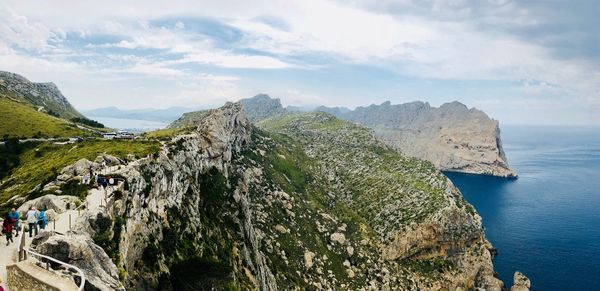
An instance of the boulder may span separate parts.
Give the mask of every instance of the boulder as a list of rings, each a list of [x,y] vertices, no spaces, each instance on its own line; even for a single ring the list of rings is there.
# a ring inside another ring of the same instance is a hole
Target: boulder
[[[86,277],[85,290],[102,291],[107,290],[124,290],[118,278],[118,269],[101,247],[95,244],[90,237],[81,232],[70,231],[65,234],[61,234],[54,231],[45,231],[32,240],[31,246],[34,251],[54,258],[63,262],[74,265],[82,270]]]
[[[514,282],[512,288],[511,286],[511,291],[529,291],[531,284],[530,280],[522,273],[518,271],[516,271],[514,275]]]
[[[33,205],[39,210],[45,209],[49,210],[53,210],[59,214],[64,212],[69,209],[74,209],[77,202],[80,202],[79,198],[72,196],[59,196],[48,194],[32,200],[26,202],[21,205],[18,209],[20,213],[24,215]]]
[[[345,235],[342,233],[337,232],[330,235],[330,239],[333,243],[334,242],[341,244],[344,244],[346,241]]]
[[[112,225],[112,221],[110,217],[106,214],[104,208],[99,208],[97,209],[84,211],[78,218],[75,225],[75,229],[86,233],[93,237],[97,232],[101,232],[106,231],[106,225]]]
[[[310,269],[313,265],[313,260],[316,254],[310,251],[306,251],[304,254],[304,264],[306,268],[306,269]]]
[[[116,157],[111,155],[101,155],[97,157],[94,162],[100,165],[102,165],[103,161],[106,165],[107,166],[112,166],[119,165],[123,164],[123,161]]]
[[[45,215],[48,221],[52,221],[55,220],[58,215],[58,214],[55,210],[51,209],[48,209],[45,213]]]
[[[98,168],[98,164],[92,162],[86,159],[80,159],[72,165],[67,166],[62,169],[58,179],[62,180],[66,180],[64,179],[77,176],[82,176],[85,174],[90,173],[91,170]]]

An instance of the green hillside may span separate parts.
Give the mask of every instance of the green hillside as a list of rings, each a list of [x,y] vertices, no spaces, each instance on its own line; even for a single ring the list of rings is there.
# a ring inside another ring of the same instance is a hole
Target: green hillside
[[[159,150],[159,142],[155,141],[125,140],[89,140],[74,144],[57,145],[49,142],[33,142],[17,145],[9,143],[0,147],[0,156],[5,157],[11,155],[15,157],[8,164],[9,168],[7,173],[0,172],[0,203],[4,203],[8,199],[14,195],[25,196],[37,185],[48,179],[55,179],[61,169],[83,158],[94,160],[98,155],[109,154],[124,159],[130,154],[140,157],[155,153]],[[0,165],[2,165],[2,159],[0,159]]]
[[[90,131],[80,129],[74,124],[63,119],[57,118],[45,113],[39,112],[32,106],[6,98],[0,97],[0,138],[4,139],[13,137],[20,138],[43,137],[59,137],[90,136],[95,134]]]
[[[75,109],[63,95],[55,84],[50,82],[44,83],[40,83],[32,82],[20,75],[9,72],[0,71],[0,95],[28,104],[49,114],[69,120],[73,118],[84,118],[84,116]]]
[[[181,128],[191,126],[193,125],[206,116],[209,112],[209,110],[199,110],[201,111],[197,111],[186,113],[185,113],[178,119],[171,123],[168,127],[171,128]]]

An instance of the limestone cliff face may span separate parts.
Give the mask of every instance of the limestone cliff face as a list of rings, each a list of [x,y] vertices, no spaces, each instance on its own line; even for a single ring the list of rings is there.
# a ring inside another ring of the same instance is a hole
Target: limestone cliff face
[[[374,129],[376,135],[405,154],[430,161],[441,170],[490,175],[505,177],[516,177],[516,172],[509,168],[502,146],[498,121],[491,119],[483,112],[474,108],[470,109],[458,102],[446,103],[438,108],[432,107],[427,103],[417,102],[395,105],[386,102],[380,105],[373,105],[366,107],[359,107],[352,111],[343,112],[339,110],[320,108],[320,110],[327,111],[343,119],[349,120]]]
[[[240,103],[244,106],[247,117],[251,122],[256,122],[284,113],[285,111],[279,99],[274,99],[269,96],[265,94],[260,94],[250,98],[240,100]]]
[[[80,228],[104,246],[116,265],[120,279],[128,290],[193,290],[234,288],[267,290],[332,289],[452,290],[479,288],[499,291],[503,283],[494,277],[489,244],[485,238],[479,216],[447,178],[428,162],[403,156],[375,138],[372,131],[323,113],[285,115],[261,123],[262,129],[253,126],[245,116],[242,105],[231,103],[210,112],[196,124],[197,130],[185,135],[180,135],[165,144],[158,155],[121,166],[112,174],[127,181],[98,213],[88,213]]]
[[[483,112],[474,108],[469,109],[458,101],[444,104],[438,108],[432,107],[427,103],[417,102],[396,105],[386,102],[380,105],[373,105],[366,107],[359,107],[354,110],[341,107],[330,108],[322,106],[315,108],[315,112],[325,112],[335,116],[373,129],[376,137],[402,152],[406,155],[430,161],[440,170],[489,175],[504,177],[516,177],[517,173],[509,167],[502,145],[499,125],[498,121],[491,119]],[[266,119],[273,118],[293,112],[292,108],[284,109],[281,104],[280,100],[271,98],[267,95],[263,94],[239,101],[244,105],[250,121],[256,123]],[[172,124],[171,127],[183,127],[202,116],[203,111],[187,114]]]
[[[131,289],[179,288],[186,286],[223,288],[230,286],[268,290],[299,288],[419,288],[424,289],[470,287],[499,289],[502,283],[494,278],[488,246],[482,231],[480,218],[447,179],[426,162],[402,157],[375,140],[371,131],[323,114],[299,115],[299,119],[280,119],[266,133],[254,127],[245,117],[240,104],[229,104],[222,108],[212,111],[198,123],[196,132],[174,138],[156,158],[122,170],[121,174],[128,178],[129,189],[107,210],[112,218],[125,217],[119,245],[122,267],[127,274],[126,288]],[[188,269],[201,270],[196,274]]]
[[[11,98],[20,101],[28,103],[37,107],[46,112],[53,112],[62,118],[69,119],[77,117],[82,118],[84,117],[76,110],[61,93],[57,86],[53,83],[34,83],[19,75],[13,73],[0,71],[0,96]]]

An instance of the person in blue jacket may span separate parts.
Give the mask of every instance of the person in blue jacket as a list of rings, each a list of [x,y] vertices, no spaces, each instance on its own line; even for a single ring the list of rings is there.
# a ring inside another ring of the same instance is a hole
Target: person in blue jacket
[[[47,223],[47,219],[45,215],[45,209],[41,211],[39,216],[38,218],[38,222],[40,229],[45,229],[46,226],[48,222]]]
[[[12,208],[8,215],[14,222],[14,229],[16,230],[16,234],[15,237],[18,237],[20,228],[20,213],[14,208]]]

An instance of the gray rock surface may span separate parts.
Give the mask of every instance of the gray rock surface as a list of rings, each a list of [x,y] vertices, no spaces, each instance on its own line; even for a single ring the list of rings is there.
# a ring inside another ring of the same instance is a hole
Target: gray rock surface
[[[457,101],[444,104],[438,108],[432,107],[427,103],[417,102],[393,105],[389,101],[379,105],[373,105],[365,107],[359,107],[353,110],[343,107],[318,107],[313,111],[320,111],[329,113],[335,116],[374,129],[375,136],[409,156],[431,161],[439,170],[490,175],[504,177],[516,177],[517,173],[509,167],[502,145],[498,121],[491,119],[483,112],[474,108],[470,109]],[[271,98],[267,95],[261,94],[251,98],[239,100],[245,107],[246,114],[251,122],[257,123],[263,120],[299,111],[295,109],[286,110],[281,104],[280,100]],[[204,110],[194,113],[190,113],[173,123],[170,127],[183,127],[205,115]]]
[[[74,209],[76,204],[81,202],[78,197],[70,196],[59,196],[48,194],[32,200],[30,200],[24,203],[18,208],[19,212],[23,215],[33,206],[34,206],[39,210],[47,209],[59,214],[64,212],[69,209]]]
[[[31,243],[32,248],[37,252],[57,259],[66,263],[79,267],[86,274],[86,281],[85,290],[97,291],[124,290],[121,286],[118,279],[118,271],[116,266],[106,254],[102,248],[95,244],[89,236],[83,233],[77,232],[69,232],[65,234],[61,234],[53,231],[43,231]]]
[[[511,291],[528,291],[531,287],[531,283],[529,279],[522,273],[518,271],[516,271],[514,275],[513,282],[514,282],[512,288],[511,286]]]
[[[285,111],[279,99],[274,99],[265,94],[260,94],[251,98],[243,99],[239,101],[245,108],[246,116],[251,122],[257,122],[261,120],[275,116],[279,114],[283,114]]]
[[[430,161],[441,170],[506,177],[516,177],[516,172],[509,167],[502,145],[498,121],[491,119],[483,112],[474,108],[470,109],[457,101],[444,104],[438,108],[432,107],[427,103],[417,102],[393,105],[389,101],[378,105],[373,105],[366,107],[359,107],[352,111],[344,111],[322,107],[317,109],[373,129],[377,137],[397,148],[404,154]]]

